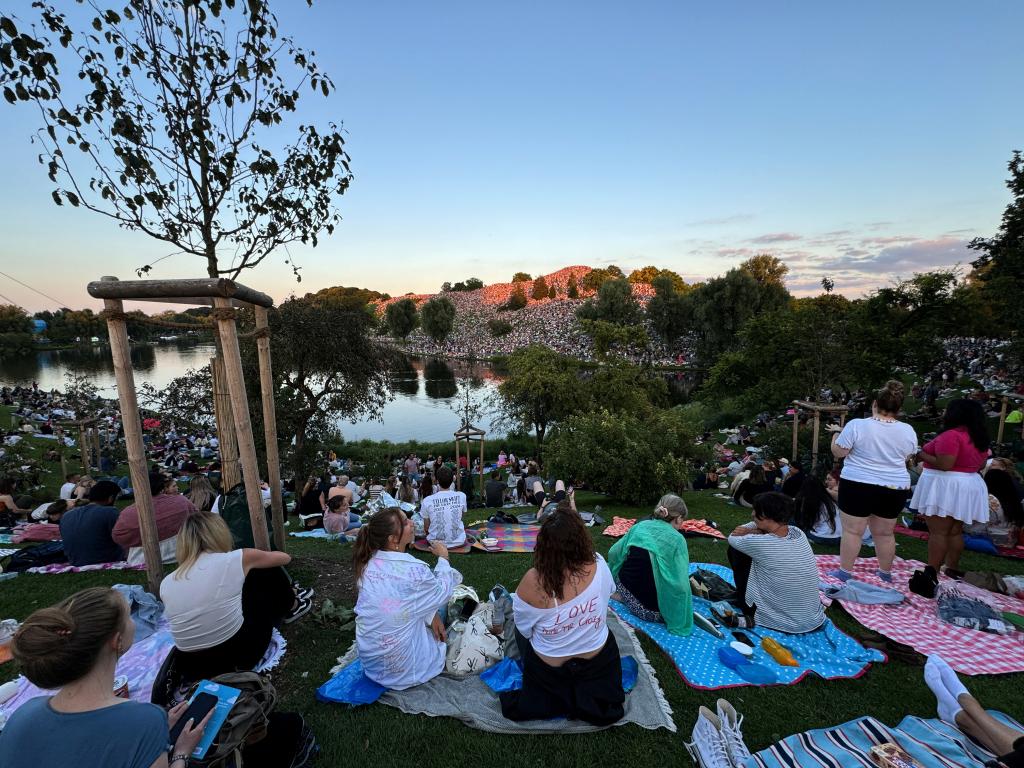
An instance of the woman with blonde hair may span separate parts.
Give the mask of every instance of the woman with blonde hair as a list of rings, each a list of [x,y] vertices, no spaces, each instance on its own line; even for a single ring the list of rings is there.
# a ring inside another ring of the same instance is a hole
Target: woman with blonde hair
[[[85,763],[108,768],[185,768],[210,716],[198,723],[188,721],[168,754],[169,731],[189,706],[185,701],[167,713],[153,704],[130,701],[113,693],[117,661],[133,644],[135,629],[126,600],[118,592],[106,587],[93,587],[77,593],[55,605],[35,611],[25,620],[13,638],[11,650],[26,678],[41,689],[56,690],[56,695],[31,698],[12,715],[0,735],[0,764],[8,768],[54,768]]]
[[[311,598],[297,596],[283,567],[292,560],[287,553],[247,549],[232,550],[232,535],[221,516],[207,512],[201,512],[187,517],[176,539],[179,568],[163,579],[159,589],[176,647],[179,651],[178,670],[188,679],[197,680],[235,671],[251,671],[262,658],[270,641],[273,628],[284,622],[292,622],[312,608]]]
[[[190,500],[197,510],[202,511],[210,511],[217,495],[209,479],[204,475],[196,473],[191,477],[189,491],[186,497]]]
[[[658,502],[651,518],[634,524],[623,538],[614,544],[609,553],[609,566],[614,577],[619,597],[632,613],[643,620],[665,624],[673,635],[687,636],[692,632],[693,622],[692,597],[689,581],[688,545],[681,531],[688,514],[685,502],[676,494],[666,494]]]

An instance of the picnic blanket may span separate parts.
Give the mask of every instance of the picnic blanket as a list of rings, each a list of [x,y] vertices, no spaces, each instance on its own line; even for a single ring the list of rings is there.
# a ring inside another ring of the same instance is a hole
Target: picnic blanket
[[[10,556],[16,553],[21,550],[18,548],[0,548],[0,559]]]
[[[319,528],[306,531],[289,532],[289,536],[300,538],[305,538],[322,539],[347,541],[349,539],[342,534],[334,534],[328,533],[324,528]]]
[[[530,553],[534,551],[539,526],[531,525],[485,522],[487,523],[465,527],[468,542],[457,548],[449,548],[449,553],[460,554],[476,551],[491,553]],[[422,551],[431,551],[426,538],[420,538],[413,542],[413,548]],[[486,537],[496,539],[497,543],[491,548],[485,547],[481,540]]]
[[[925,568],[921,562],[896,558],[892,567],[893,584],[885,584],[876,576],[877,562],[875,558],[858,559],[853,571],[854,577],[863,581],[896,589],[907,597],[900,605],[866,605],[849,601],[840,601],[843,608],[861,624],[924,655],[937,653],[943,656],[956,671],[967,675],[1004,674],[1024,671],[1024,633],[1020,632],[1002,636],[956,626],[939,619],[936,600],[924,598],[909,591],[908,582],[914,570]],[[958,581],[957,586],[963,591],[977,590],[976,594],[1001,610],[1024,615],[1024,600],[988,592]],[[828,572],[839,567],[839,557],[819,554],[816,558],[821,580],[838,583]],[[946,583],[952,581],[940,574],[940,581]],[[832,601],[823,597],[823,602],[828,606]]]
[[[116,676],[125,675],[128,679],[129,696],[131,700],[144,703],[150,702],[153,685],[163,663],[174,644],[169,623],[165,617],[161,617],[156,631],[146,639],[135,643],[117,662]],[[53,695],[55,691],[40,689],[21,675],[17,680],[18,690],[14,697],[0,706],[0,710],[9,716],[29,699],[42,695]],[[286,651],[287,643],[275,628],[270,643],[263,658],[255,671],[261,672],[270,670],[277,666]]]
[[[146,563],[130,564],[124,560],[119,562],[102,563],[83,566],[73,566],[67,563],[52,563],[48,565],[28,568],[25,572],[36,574],[54,574],[77,573],[101,570],[146,570]]]
[[[711,538],[726,539],[725,535],[716,528],[710,525],[703,519],[692,520],[688,519],[683,522],[683,534],[687,536],[706,536]],[[603,535],[619,538],[625,535],[638,520],[614,516],[612,524],[604,529]]]
[[[380,689],[352,666],[358,663],[355,644],[342,659],[334,677],[318,689],[317,698],[321,701],[357,704],[379,701],[409,714],[423,714],[433,717],[454,717],[471,727],[490,732],[514,734],[557,734],[593,732],[603,729],[578,720],[559,719],[515,722],[506,719],[502,714],[498,697],[477,674],[459,679],[444,675],[404,691],[383,691],[378,698],[370,698]],[[672,732],[676,730],[670,707],[635,635],[629,627],[609,614],[608,627],[615,637],[622,656],[631,656],[637,661],[638,669],[635,686],[626,697],[624,717],[614,725],[633,723],[647,729],[665,728]],[[363,696],[351,696],[354,690]]]
[[[993,545],[996,551],[996,556],[1018,559],[1024,559],[1024,546],[1010,547]],[[915,530],[901,525],[895,525],[894,532],[922,540],[928,540],[928,531]],[[971,546],[969,539],[976,538],[965,535],[965,544],[967,549],[982,552],[986,554],[992,554],[986,550]]]
[[[981,747],[956,728],[939,720],[907,716],[893,729],[871,717],[864,717],[836,726],[792,735],[753,755],[746,765],[750,768],[792,768],[796,766],[810,766],[830,768],[872,768],[877,764],[870,758],[870,749],[875,745],[890,742],[898,744],[923,768],[982,768],[997,757]],[[1022,726],[1007,715],[989,710],[992,716],[1012,728],[1024,730]]]
[[[753,663],[764,665],[777,674],[776,685],[792,685],[812,673],[826,679],[855,678],[863,674],[872,662],[886,661],[886,656],[877,650],[865,648],[827,619],[822,628],[813,632],[797,635],[783,633],[761,627],[743,631],[756,643],[758,638],[772,637],[792,650],[800,667],[779,666],[758,644],[751,659]],[[691,687],[708,690],[749,685],[753,684],[719,661],[718,650],[734,640],[728,630],[723,630],[726,640],[718,639],[696,626],[689,638],[670,634],[664,624],[647,622],[633,615],[623,603],[612,601],[611,606],[623,621],[644,632],[669,656],[680,675]],[[705,563],[690,563],[690,573],[700,569],[710,570],[733,584],[732,571],[728,567]],[[693,597],[694,611],[711,619],[710,601]]]
[[[449,548],[449,554],[465,554],[470,552],[473,547],[472,543],[468,539],[465,543],[459,547]],[[412,543],[412,547],[419,551],[430,552],[431,550],[428,540],[425,538],[418,538]],[[467,535],[470,533],[467,529]]]

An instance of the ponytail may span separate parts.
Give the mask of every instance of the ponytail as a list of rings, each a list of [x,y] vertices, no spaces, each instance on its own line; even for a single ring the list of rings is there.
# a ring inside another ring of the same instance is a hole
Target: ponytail
[[[878,409],[894,415],[898,414],[903,405],[905,394],[905,387],[903,383],[897,380],[889,380],[884,387],[877,391],[875,400]]]
[[[107,587],[94,587],[79,592],[54,606],[37,610],[29,616],[13,637],[12,652],[26,678],[41,689],[59,688],[85,677],[95,667],[103,648],[115,634],[123,629],[127,620],[127,604],[119,593]]]
[[[400,535],[406,518],[405,513],[397,507],[389,507],[374,514],[369,521],[359,529],[353,549],[352,560],[356,584],[360,581],[367,565],[375,552],[385,548],[391,535]]]

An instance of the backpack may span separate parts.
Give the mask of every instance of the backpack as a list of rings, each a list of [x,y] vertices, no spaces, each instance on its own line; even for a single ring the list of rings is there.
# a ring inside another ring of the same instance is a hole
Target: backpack
[[[21,549],[11,557],[6,570],[10,572],[18,571],[23,572],[30,568],[67,562],[67,557],[63,549],[63,541],[51,541]]]
[[[221,495],[218,507],[219,513],[231,531],[234,549],[247,548],[255,548],[250,513],[244,483],[239,483],[226,493]],[[269,539],[273,549],[273,533],[271,516],[267,514],[266,518]]]
[[[202,760],[191,759],[189,764],[206,768],[242,768],[241,750],[248,745],[256,743],[266,737],[269,716],[276,704],[277,694],[269,678],[254,672],[233,672],[212,677],[212,682],[239,689],[241,693]],[[190,698],[198,686],[194,686],[189,694]]]
[[[733,604],[739,599],[735,587],[724,579],[713,572],[698,568],[690,577],[691,590],[694,596],[714,602],[726,601]]]

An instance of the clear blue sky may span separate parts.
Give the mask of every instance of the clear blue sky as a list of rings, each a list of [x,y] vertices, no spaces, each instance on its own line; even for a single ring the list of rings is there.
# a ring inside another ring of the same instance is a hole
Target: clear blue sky
[[[1019,98],[1024,61],[1024,4],[1015,2],[712,3],[676,2],[361,2],[279,0],[281,28],[312,50],[339,88],[329,100],[306,94],[300,106],[303,121],[344,120],[356,180],[341,202],[344,223],[316,249],[292,249],[305,277],[296,286],[282,256],[242,280],[277,297],[342,283],[395,293],[436,290],[442,282],[476,275],[488,282],[507,280],[517,269],[540,274],[571,264],[671,267],[690,279],[720,274],[755,252],[774,252],[792,265],[791,289],[813,291],[824,274],[833,276],[840,291],[853,295],[913,271],[970,260],[962,245],[974,235],[993,233],[1009,196],[1003,184],[1011,149],[1024,148],[1024,100]],[[141,234],[123,233],[95,214],[52,205],[48,182],[28,140],[39,120],[30,108],[0,105],[2,159],[0,268],[74,307],[90,304],[83,285],[101,273],[131,278],[133,267],[165,252]],[[53,303],[0,276],[0,293],[35,311]],[[179,256],[161,263],[155,276],[202,276],[203,263]],[[12,0],[19,14],[27,15],[28,0]]]

